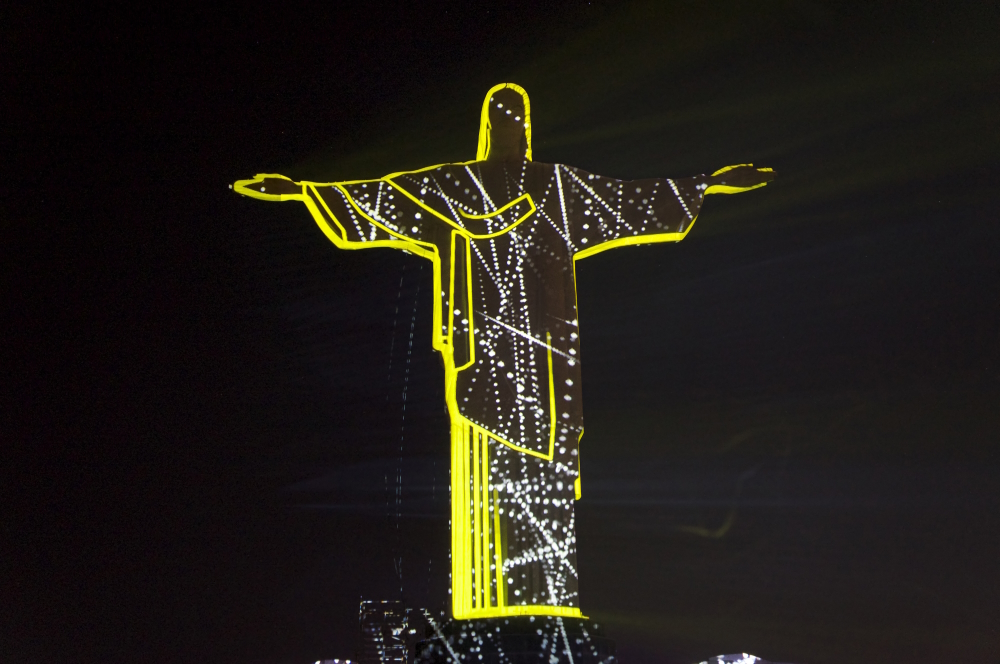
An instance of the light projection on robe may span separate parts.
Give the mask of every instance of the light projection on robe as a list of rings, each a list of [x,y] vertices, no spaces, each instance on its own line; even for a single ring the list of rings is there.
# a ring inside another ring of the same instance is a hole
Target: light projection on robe
[[[339,182],[295,182],[281,175],[263,174],[234,184],[235,191],[261,200],[302,202],[331,243],[344,250],[385,247],[407,250],[432,262],[435,299],[433,347],[441,353],[445,367],[446,399],[451,422],[451,546],[453,615],[458,619],[520,615],[580,616],[573,500],[580,498],[579,445],[583,430],[579,315],[576,302],[575,261],[624,245],[681,241],[692,229],[706,194],[744,192],[773,180],[771,169],[742,165],[725,167],[710,175],[625,181],[591,174],[574,167],[532,161],[529,97],[521,87],[507,82],[489,90],[482,109],[478,153],[475,161],[433,166],[374,179]]]

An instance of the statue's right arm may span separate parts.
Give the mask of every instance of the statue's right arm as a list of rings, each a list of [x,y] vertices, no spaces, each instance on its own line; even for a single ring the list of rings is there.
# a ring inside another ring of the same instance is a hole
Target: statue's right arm
[[[349,249],[373,247],[392,247],[406,249],[422,255],[430,248],[430,238],[423,227],[430,221],[421,212],[421,208],[393,188],[384,180],[357,181],[340,183],[295,182],[284,176],[273,174],[259,174],[252,179],[237,181],[232,188],[238,193],[262,200],[277,201],[295,200],[303,202],[322,231],[337,247]]]

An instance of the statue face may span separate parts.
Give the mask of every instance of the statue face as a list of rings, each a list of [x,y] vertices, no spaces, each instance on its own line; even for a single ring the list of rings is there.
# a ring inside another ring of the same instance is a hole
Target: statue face
[[[524,129],[525,125],[528,120],[525,113],[524,102],[521,94],[509,88],[505,88],[498,91],[491,96],[489,103],[490,139],[490,151],[487,159],[520,159],[526,154],[527,142]]]

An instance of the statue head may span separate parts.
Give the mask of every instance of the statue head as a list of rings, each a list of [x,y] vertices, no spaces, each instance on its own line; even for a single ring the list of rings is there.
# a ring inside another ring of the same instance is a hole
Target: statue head
[[[531,160],[531,139],[530,108],[528,96],[524,89],[514,83],[503,83],[490,89],[484,102],[482,111],[477,160]]]

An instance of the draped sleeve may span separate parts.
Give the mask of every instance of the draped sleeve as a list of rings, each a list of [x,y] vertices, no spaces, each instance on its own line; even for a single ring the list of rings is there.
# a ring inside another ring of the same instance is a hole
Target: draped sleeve
[[[317,222],[335,244],[344,245],[392,246],[398,243],[435,244],[435,236],[433,223],[425,208],[402,193],[389,182],[382,179],[378,180],[338,183],[302,183],[307,202]]]
[[[674,179],[670,178],[655,178],[635,180],[622,180],[591,174],[576,168],[558,165],[556,176],[561,195],[564,218],[576,258],[582,258],[616,246],[657,242],[678,241],[685,237],[697,219],[706,195],[712,193],[737,193],[762,186],[774,176],[766,169],[753,169],[749,166],[729,167],[713,174]],[[726,174],[730,169],[734,172],[728,185]]]

